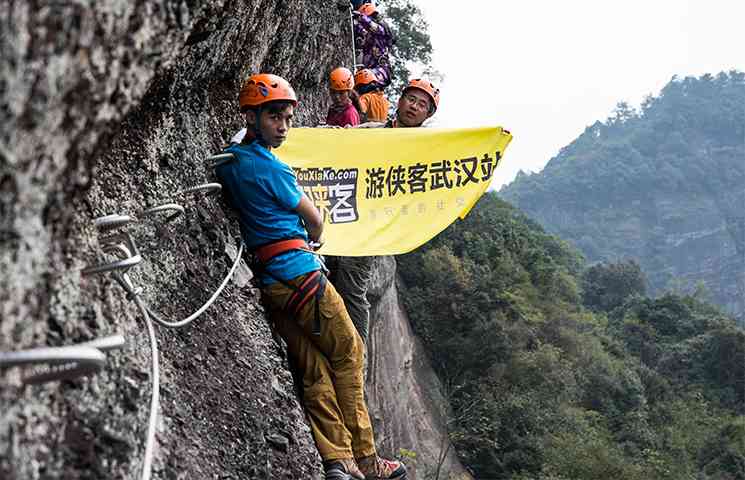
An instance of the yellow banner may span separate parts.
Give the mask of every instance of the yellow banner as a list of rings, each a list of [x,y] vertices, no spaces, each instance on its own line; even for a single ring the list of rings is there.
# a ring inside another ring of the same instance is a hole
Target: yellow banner
[[[279,158],[294,168],[300,186],[323,214],[326,225],[324,231],[325,244],[321,250],[323,254],[346,256],[386,255],[406,253],[425,243],[456,220],[465,216],[489,186],[491,178],[512,138],[510,133],[498,127],[467,129],[394,128],[358,129],[333,129],[299,128],[293,129],[284,145],[275,151]]]

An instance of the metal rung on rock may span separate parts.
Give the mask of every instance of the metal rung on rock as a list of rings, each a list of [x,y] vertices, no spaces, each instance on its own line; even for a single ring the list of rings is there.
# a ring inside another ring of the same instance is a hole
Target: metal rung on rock
[[[179,192],[181,194],[193,194],[201,192],[205,192],[205,195],[209,195],[217,193],[221,191],[222,187],[219,183],[206,183],[187,188]]]
[[[142,262],[142,258],[133,239],[128,232],[122,232],[101,239],[103,252],[117,256],[119,260],[100,265],[88,267],[82,270],[81,274],[85,276],[113,271],[126,271],[130,268]]]
[[[224,164],[234,161],[236,157],[233,153],[227,153],[217,154],[207,158],[207,160],[211,162],[209,167],[213,169]]]
[[[96,266],[86,268],[81,271],[82,275],[88,275],[97,274],[119,270],[126,270],[142,262],[142,258],[139,254],[135,256],[127,259]]]
[[[165,222],[171,222],[185,213],[185,209],[180,205],[173,203],[169,203],[147,209],[142,212],[142,215],[146,217],[151,217],[158,213],[167,212],[175,212],[165,218]]]
[[[120,233],[114,234],[101,238],[100,242],[103,244],[104,251],[109,248],[114,247],[124,247],[124,249],[119,249],[124,255],[121,259],[129,258],[138,255],[140,253],[131,235],[127,232]]]
[[[103,216],[93,219],[94,224],[99,231],[104,232],[112,230],[126,225],[136,220],[130,216],[126,215],[114,214]]]
[[[71,346],[39,348],[12,352],[0,352],[0,368],[20,367],[33,364],[36,368],[22,378],[23,384],[38,384],[50,381],[73,379],[98,372],[103,366],[105,359],[104,352],[119,348],[124,345],[124,337],[118,334]]]

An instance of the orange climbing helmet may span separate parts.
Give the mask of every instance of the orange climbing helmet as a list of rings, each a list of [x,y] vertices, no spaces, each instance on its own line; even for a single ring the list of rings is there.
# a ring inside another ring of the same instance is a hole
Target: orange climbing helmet
[[[369,84],[378,81],[374,73],[371,69],[362,69],[357,72],[354,76],[354,80],[355,86],[360,86]]]
[[[295,92],[291,85],[286,80],[279,76],[271,74],[256,74],[249,77],[244,83],[240,91],[239,100],[241,111],[273,101],[291,101],[293,105],[297,105],[297,97]]]
[[[409,89],[416,89],[420,90],[424,92],[430,97],[433,103],[432,115],[436,111],[439,105],[440,95],[439,89],[435,87],[432,83],[427,80],[419,79],[412,79],[409,83],[404,89],[402,93],[406,93]]]
[[[352,90],[354,86],[354,80],[352,72],[348,69],[344,67],[339,67],[331,71],[329,81],[331,90],[339,91]]]
[[[365,3],[361,5],[358,9],[359,12],[367,16],[369,16],[373,14],[377,11],[375,6],[374,3],[370,2],[369,3]]]

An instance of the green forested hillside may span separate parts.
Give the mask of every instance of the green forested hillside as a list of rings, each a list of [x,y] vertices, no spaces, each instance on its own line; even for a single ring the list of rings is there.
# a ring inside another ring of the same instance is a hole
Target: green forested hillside
[[[541,173],[530,175],[521,174],[513,183],[502,190],[500,195],[535,219],[549,231],[575,244],[590,261],[612,261],[625,258],[636,258],[649,278],[652,293],[674,290],[691,292],[700,284],[704,285],[714,301],[736,315],[745,314],[745,73],[734,72],[672,80],[656,97],[648,97],[638,112],[622,102],[607,122],[596,122],[551,160]]]
[[[452,226],[420,250],[397,258],[404,291],[402,296],[415,329],[424,341],[452,405],[450,427],[459,454],[478,479],[596,480],[601,479],[743,479],[745,473],[745,332],[716,308],[691,296],[666,295],[655,300],[644,296],[645,280],[636,263],[598,264],[587,270],[577,252],[495,196],[486,195],[465,220]]]

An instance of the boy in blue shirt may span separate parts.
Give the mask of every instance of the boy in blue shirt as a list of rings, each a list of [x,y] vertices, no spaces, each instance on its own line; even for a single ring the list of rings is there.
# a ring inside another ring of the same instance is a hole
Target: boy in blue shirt
[[[317,446],[326,470],[326,478],[342,480],[406,479],[406,469],[402,463],[378,458],[363,389],[363,369],[364,345],[351,320],[339,295],[323,274],[317,255],[308,248],[307,240],[322,243],[323,218],[299,187],[292,169],[270,151],[283,143],[290,129],[297,97],[287,81],[275,75],[261,74],[251,76],[244,84],[240,94],[240,103],[250,134],[241,144],[229,146],[226,151],[234,154],[237,160],[217,167],[216,172],[228,202],[237,211],[243,240],[260,262],[259,280],[276,330],[286,341],[288,350],[303,376],[303,398]]]

